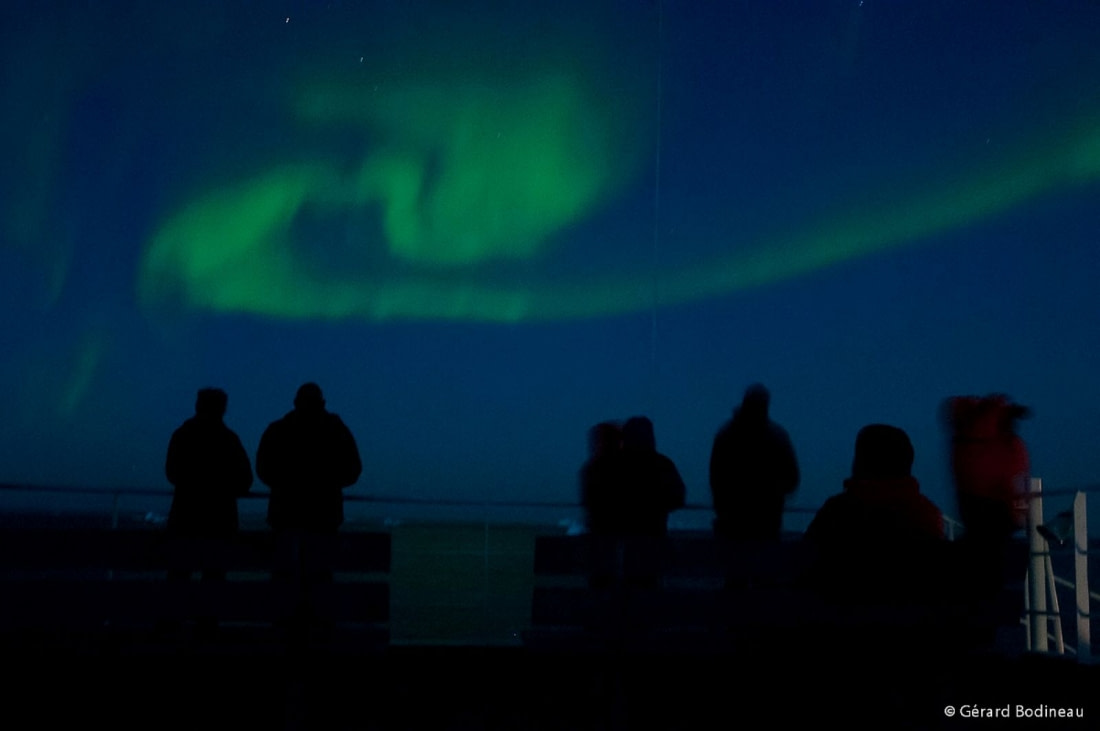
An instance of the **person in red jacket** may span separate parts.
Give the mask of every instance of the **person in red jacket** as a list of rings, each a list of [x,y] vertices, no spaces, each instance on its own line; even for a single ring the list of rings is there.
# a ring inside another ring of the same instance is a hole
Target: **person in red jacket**
[[[1019,420],[1031,416],[1028,408],[1015,403],[1002,393],[984,396],[958,396],[947,399],[943,409],[950,437],[950,462],[960,516],[964,530],[963,541],[967,562],[962,569],[969,574],[966,585],[980,599],[995,599],[1009,578],[1021,577],[1026,567],[1026,558],[1012,554],[1013,538],[1026,524],[1028,506],[1027,497],[1030,468],[1028,449],[1017,431]]]
[[[1030,415],[1030,410],[1013,402],[1002,393],[982,397],[960,396],[949,398],[944,408],[951,440],[951,468],[961,520],[968,535],[985,540],[1004,540],[1026,525],[1027,505],[1026,494],[1030,470],[1029,455],[1025,444],[1017,432],[1017,421]]]

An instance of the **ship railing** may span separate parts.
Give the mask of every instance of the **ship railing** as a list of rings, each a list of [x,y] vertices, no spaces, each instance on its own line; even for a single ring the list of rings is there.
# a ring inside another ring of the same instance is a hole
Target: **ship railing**
[[[1027,649],[1031,652],[1075,656],[1078,662],[1089,664],[1095,660],[1091,645],[1091,601],[1100,599],[1100,594],[1089,589],[1089,556],[1098,553],[1089,546],[1087,513],[1089,493],[1100,492],[1100,485],[1069,489],[1054,490],[1044,489],[1041,478],[1031,478],[1028,487],[1027,537],[1029,544],[1029,562],[1025,582],[1024,619],[1027,631]],[[1075,640],[1070,646],[1065,643],[1063,615],[1059,594],[1059,587],[1072,591]],[[1056,575],[1051,557],[1058,548],[1073,547],[1073,572],[1071,578]],[[1048,521],[1044,515],[1044,501],[1053,498],[1072,498],[1071,507],[1058,513]]]

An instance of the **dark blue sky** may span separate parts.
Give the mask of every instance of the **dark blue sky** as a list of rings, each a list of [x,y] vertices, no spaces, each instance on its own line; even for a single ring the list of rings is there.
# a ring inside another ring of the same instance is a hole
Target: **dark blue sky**
[[[265,425],[289,409],[297,385],[315,379],[358,437],[366,469],[357,491],[391,496],[572,501],[588,427],[599,420],[649,414],[660,446],[682,469],[691,502],[707,503],[706,466],[712,436],[752,380],[772,387],[774,415],[791,431],[805,476],[795,502],[814,507],[841,487],[858,427],[879,420],[906,428],[917,447],[916,477],[945,513],[954,514],[938,407],[948,395],[1005,391],[1035,410],[1024,428],[1036,475],[1055,488],[1100,482],[1098,365],[1100,194],[1100,6],[1090,2],[952,2],[664,3],[479,3],[457,15],[442,3],[182,3],[171,9],[130,2],[5,5],[1,32],[4,166],[0,171],[0,289],[4,423],[0,427],[0,482],[167,488],[162,471],[166,442],[203,385],[222,386],[230,394],[228,421],[252,452]]]

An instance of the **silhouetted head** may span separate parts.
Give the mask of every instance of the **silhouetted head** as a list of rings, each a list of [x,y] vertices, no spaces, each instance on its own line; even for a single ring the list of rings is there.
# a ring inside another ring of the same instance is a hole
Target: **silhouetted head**
[[[622,436],[622,429],[616,422],[602,422],[590,427],[588,435],[589,457],[597,457],[615,451],[620,447]]]
[[[1015,433],[1018,420],[1031,417],[1031,410],[1027,407],[1013,402],[1010,397],[1003,394],[994,393],[986,396],[958,396],[947,398],[942,407],[942,416],[956,439],[988,439]]]
[[[217,388],[203,388],[198,391],[195,406],[195,412],[197,416],[204,418],[210,418],[219,419],[223,418],[226,411],[228,397],[224,390]]]
[[[767,418],[770,404],[770,392],[762,383],[752,383],[745,391],[738,412],[743,417],[762,420]]]
[[[857,480],[878,480],[910,477],[914,456],[914,449],[906,432],[899,428],[884,424],[871,424],[862,428],[857,435],[851,477]]]
[[[656,445],[654,429],[651,420],[644,416],[635,416],[627,420],[622,427],[622,444],[624,449],[656,450]]]
[[[308,382],[299,387],[294,402],[295,409],[299,411],[308,412],[324,411],[325,403],[321,388],[316,383]]]

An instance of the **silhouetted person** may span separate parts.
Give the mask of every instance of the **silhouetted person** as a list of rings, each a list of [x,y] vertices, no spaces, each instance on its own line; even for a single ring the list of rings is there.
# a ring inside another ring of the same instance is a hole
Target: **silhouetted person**
[[[740,405],[714,438],[709,465],[709,480],[715,514],[714,529],[718,537],[739,540],[778,540],[781,534],[783,512],[786,498],[797,489],[800,481],[800,471],[795,451],[787,431],[769,416],[770,394],[766,387],[758,383],[747,387]]]
[[[612,497],[615,489],[612,484],[618,467],[622,443],[622,426],[615,422],[605,421],[592,426],[588,433],[588,458],[582,466],[579,475],[581,505],[585,508],[586,528],[588,532],[606,533],[613,518],[614,509]]]
[[[288,558],[289,566],[276,571],[276,579],[297,579],[305,589],[314,584],[331,582],[333,576],[328,558],[335,549],[337,532],[344,519],[343,490],[356,483],[361,473],[361,460],[353,435],[338,415],[327,410],[320,386],[307,382],[298,389],[294,402],[294,409],[268,426],[262,436],[256,458],[256,476],[270,488],[268,520]]]
[[[327,410],[320,387],[312,382],[300,386],[294,401],[294,409],[268,426],[261,438],[256,461],[257,476],[271,489],[267,522],[275,531],[301,531],[320,534],[335,534],[344,520],[343,489],[354,485],[362,471],[360,456],[353,435],[338,415]]]
[[[686,489],[678,470],[672,460],[657,451],[652,422],[644,415],[627,419],[622,428],[621,447],[591,460],[581,478],[587,480],[582,486],[584,506],[590,534],[596,544],[629,540],[633,545],[650,547],[637,550],[640,568],[635,572],[628,564],[626,573],[638,573],[643,584],[654,580],[656,554],[650,553],[657,540],[667,536],[668,514],[684,506]],[[604,578],[594,576],[593,583],[600,583]],[[632,558],[628,555],[624,560],[629,564]],[[594,570],[602,572],[602,566],[596,566]]]
[[[237,435],[223,422],[228,400],[224,390],[213,388],[205,388],[198,391],[195,406],[195,415],[185,421],[172,435],[168,449],[165,468],[168,481],[175,487],[166,529],[176,538],[225,539],[235,535],[239,526],[237,499],[248,493],[253,482],[253,473],[248,455]],[[224,579],[225,573],[220,570],[204,570],[204,579]],[[171,579],[187,579],[192,572],[185,569],[176,569],[171,572]]]
[[[982,397],[962,396],[946,399],[942,412],[950,435],[950,457],[958,507],[964,530],[960,540],[962,565],[958,567],[959,589],[974,602],[972,615],[986,617],[987,642],[993,640],[1000,615],[1023,610],[1022,599],[1005,592],[1009,581],[1022,581],[1027,565],[1027,550],[1022,541],[1014,545],[1014,535],[1026,525],[1028,507],[1027,496],[1030,468],[1027,447],[1017,432],[1017,421],[1030,415],[1030,410],[1013,402],[1002,393]]]
[[[621,449],[610,457],[611,470],[606,483],[595,487],[595,493],[589,494],[590,508],[596,511],[597,532],[622,537],[660,537],[667,534],[667,520],[670,513],[684,506],[686,489],[678,470],[671,459],[657,451],[653,424],[647,417],[637,416],[629,419],[623,424]]]
[[[1008,542],[1016,532],[1026,526],[1028,481],[1030,476],[1029,458],[1026,446],[1017,432],[1017,421],[1030,415],[1029,409],[1014,403],[1001,393],[983,397],[963,396],[949,398],[944,405],[944,416],[950,433],[951,467],[961,519],[965,530],[964,539],[998,547]]]
[[[815,556],[811,579],[816,587],[837,599],[883,603],[910,603],[927,599],[942,567],[937,561],[940,554],[936,549],[945,542],[943,517],[938,507],[920,492],[918,482],[911,474],[914,450],[907,434],[899,428],[883,424],[872,424],[862,428],[857,435],[851,473],[842,492],[829,498],[817,512],[805,533]]]
[[[224,422],[228,398],[224,390],[206,387],[197,392],[195,414],[174,431],[169,443],[165,466],[166,478],[175,487],[167,524],[173,568],[169,569],[168,578],[171,582],[188,581],[197,570],[205,583],[225,581],[226,571],[217,564],[220,552],[238,531],[239,523],[237,500],[248,493],[254,480],[250,460],[238,436]],[[197,617],[199,633],[208,635],[216,630],[217,617]],[[172,631],[176,622],[161,622],[160,631]]]
[[[921,491],[911,472],[915,452],[906,432],[884,423],[864,426],[857,434],[850,477],[844,481],[843,491],[827,499],[804,533],[810,559],[810,585],[821,603],[817,608],[827,623],[799,633],[799,650],[811,657],[830,658],[843,670],[834,678],[822,679],[837,690],[827,692],[829,697],[843,698],[894,714],[912,711],[895,707],[897,690],[928,682],[929,668],[938,667],[956,651],[967,633],[953,613],[941,611],[945,593],[940,584],[950,542],[945,539],[942,513]]]

